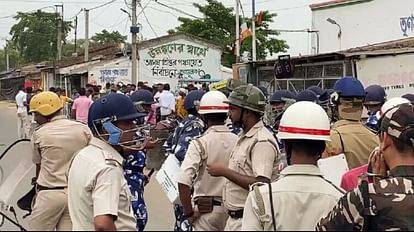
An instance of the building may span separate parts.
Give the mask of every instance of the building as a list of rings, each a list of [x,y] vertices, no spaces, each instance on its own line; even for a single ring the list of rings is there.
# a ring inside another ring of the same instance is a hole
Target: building
[[[410,0],[334,0],[310,5],[312,12],[312,30],[319,32],[312,36],[312,47],[319,47],[319,53],[326,53],[346,50],[351,48],[360,47],[383,42],[401,39],[414,35],[414,1]]]

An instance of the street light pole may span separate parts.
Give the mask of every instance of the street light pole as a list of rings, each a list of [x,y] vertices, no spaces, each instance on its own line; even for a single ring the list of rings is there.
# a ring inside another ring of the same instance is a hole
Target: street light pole
[[[252,27],[251,25],[252,31],[252,60],[254,63],[257,59],[257,55],[256,40],[256,21],[255,4],[255,0],[252,0]]]
[[[132,35],[132,72],[132,76],[131,80],[132,84],[137,84],[138,80],[137,75],[137,0],[132,0],[132,25],[131,29]]]
[[[240,62],[240,18],[239,11],[240,7],[239,4],[239,0],[236,0],[236,63]]]

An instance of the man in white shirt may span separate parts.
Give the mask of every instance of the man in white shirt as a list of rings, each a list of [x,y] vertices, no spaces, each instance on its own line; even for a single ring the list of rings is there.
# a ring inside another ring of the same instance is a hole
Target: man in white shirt
[[[164,87],[162,83],[158,83],[160,84],[157,84],[157,90],[158,90],[154,96],[154,98],[158,103],[159,99],[159,98],[161,94],[163,91]]]
[[[27,96],[25,92],[23,87],[21,87],[18,93],[15,98],[17,108],[18,124],[18,138],[21,139],[27,138],[26,127],[28,114],[27,113]]]
[[[159,103],[161,114],[161,120],[164,120],[169,116],[174,113],[175,109],[175,103],[176,105],[175,97],[170,90],[170,88],[169,84],[164,84],[163,90],[159,98]]]

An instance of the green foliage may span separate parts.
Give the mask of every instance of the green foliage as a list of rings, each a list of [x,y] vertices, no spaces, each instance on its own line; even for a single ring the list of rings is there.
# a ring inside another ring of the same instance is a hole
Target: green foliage
[[[233,12],[233,8],[226,8],[221,2],[214,0],[207,0],[208,4],[206,5],[201,5],[195,2],[194,6],[205,16],[201,19],[192,19],[181,17],[178,19],[182,24],[173,30],[169,30],[168,33],[173,34],[177,32],[184,32],[206,39],[223,46],[223,51],[222,64],[229,67],[235,62],[235,58],[234,54],[236,33],[236,18]],[[257,59],[265,59],[268,55],[272,55],[278,52],[285,51],[288,47],[285,41],[277,39],[278,32],[270,29],[270,25],[276,15],[265,11],[263,15],[263,24],[256,28],[257,44]],[[251,37],[242,42],[241,53],[245,51],[251,51],[252,45],[252,41]],[[241,17],[241,22],[251,22],[250,19]],[[247,23],[250,29],[251,23]]]
[[[117,31],[109,32],[105,29],[101,31],[103,32],[97,33],[91,37],[91,42],[99,45],[111,43],[123,43],[126,41],[127,37],[122,35]]]
[[[11,45],[20,52],[24,62],[38,62],[53,59],[56,53],[57,31],[58,14],[45,12],[38,10],[37,12],[27,13],[18,12],[14,18],[19,22],[17,24],[13,25],[10,31],[11,39]],[[62,29],[62,43],[64,43],[67,35],[72,27],[71,22],[63,22]]]
[[[10,69],[12,69],[18,67],[21,61],[20,58],[19,53],[17,50],[9,48],[9,52],[8,50],[9,56],[9,65]],[[4,49],[0,49],[0,72],[2,71],[6,71],[6,53]]]

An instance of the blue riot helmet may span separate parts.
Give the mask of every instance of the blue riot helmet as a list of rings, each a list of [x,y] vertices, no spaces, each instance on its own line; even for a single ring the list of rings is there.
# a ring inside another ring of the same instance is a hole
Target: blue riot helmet
[[[267,98],[269,94],[268,95],[268,91],[266,87],[262,86],[258,86],[258,87],[262,92],[265,97],[266,98]]]
[[[317,96],[313,91],[309,90],[305,90],[296,95],[296,102],[307,101],[316,103],[318,101],[318,97]]]
[[[204,94],[204,91],[200,90],[192,90],[185,98],[184,103],[184,107],[187,111],[191,111],[195,110],[197,113],[197,109],[196,108],[199,104],[201,99]],[[194,113],[193,111],[192,113]]]
[[[313,92],[317,95],[318,100],[317,101],[318,104],[322,106],[327,106],[329,102],[330,98],[329,93],[325,90],[324,90],[318,86],[312,86],[306,89],[309,90]]]
[[[334,90],[340,98],[365,98],[366,95],[365,90],[361,82],[357,79],[353,77],[347,76],[349,77],[344,77],[340,79],[336,82],[334,86]]]
[[[157,102],[154,99],[153,95],[150,91],[142,89],[137,91],[130,95],[130,98],[136,107],[138,111],[139,112],[143,113],[147,113],[150,111],[152,103],[153,104]]]
[[[353,77],[343,77],[336,82],[333,88],[335,92],[331,96],[331,100],[335,107],[335,111],[338,116],[338,119],[345,119],[354,121],[358,121],[361,119],[364,99],[366,95],[365,90],[361,82],[357,79]]]
[[[135,139],[138,129],[136,126],[126,130],[120,128],[116,126],[116,123],[122,121],[134,121],[146,115],[138,112],[129,97],[121,94],[109,94],[95,101],[91,106],[89,110],[88,121],[88,125],[94,134],[96,136],[106,141],[111,145],[117,145],[134,150],[133,146],[139,141]],[[123,136],[127,136],[132,134],[130,141],[122,141]]]
[[[364,102],[365,105],[381,105],[385,103],[386,99],[386,94],[384,88],[378,85],[370,85],[372,86],[368,86],[365,90],[366,96]]]
[[[269,100],[270,103],[285,103],[286,101],[286,99],[295,99],[295,94],[287,90],[278,90],[273,94]]]
[[[321,96],[324,92],[324,90],[318,86],[313,86],[309,87],[305,90],[309,90],[314,92],[317,96]]]

